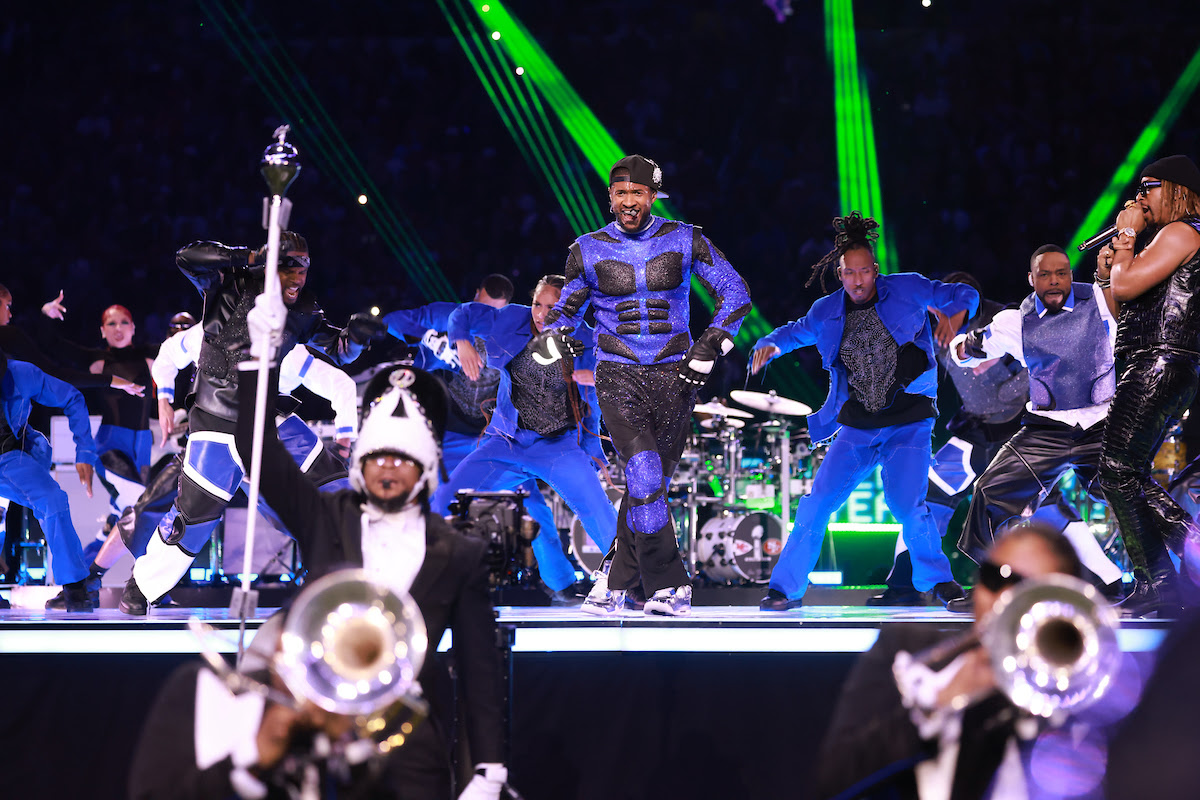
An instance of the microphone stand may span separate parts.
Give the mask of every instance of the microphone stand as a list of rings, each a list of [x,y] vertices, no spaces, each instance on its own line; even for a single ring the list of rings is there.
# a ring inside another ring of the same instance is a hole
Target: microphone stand
[[[260,353],[257,358],[258,383],[255,400],[252,456],[249,468],[248,509],[241,586],[235,589],[231,598],[230,611],[239,615],[239,630],[237,664],[240,669],[245,651],[244,645],[247,617],[257,611],[257,591],[251,591],[250,581],[261,473],[262,445],[266,421],[268,380],[271,356],[269,351]],[[271,193],[268,222],[267,260],[264,278],[264,294],[282,295],[277,275],[281,229],[280,216],[285,194],[301,169],[296,148],[285,140],[291,126],[282,125],[274,133],[275,141],[264,151],[260,169]]]

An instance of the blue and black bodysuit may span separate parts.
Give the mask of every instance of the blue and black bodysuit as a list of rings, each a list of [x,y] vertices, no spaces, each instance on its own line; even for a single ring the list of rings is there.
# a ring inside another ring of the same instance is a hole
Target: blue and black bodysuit
[[[594,307],[596,323],[596,388],[604,421],[617,451],[626,462],[627,492],[618,517],[618,545],[608,583],[615,590],[631,588],[641,578],[646,594],[687,584],[666,502],[670,479],[683,449],[695,400],[695,388],[680,377],[680,366],[693,344],[689,326],[689,293],[693,275],[713,294],[716,303],[712,322],[702,338],[733,337],[752,305],[745,282],[697,226],[651,216],[647,226],[633,234],[614,223],[577,239],[571,246],[565,269],[566,282],[559,302],[546,318],[546,328],[581,325],[589,302]]]

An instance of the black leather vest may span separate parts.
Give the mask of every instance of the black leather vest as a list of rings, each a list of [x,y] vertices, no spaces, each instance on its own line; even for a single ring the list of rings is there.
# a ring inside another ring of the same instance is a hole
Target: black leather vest
[[[1115,349],[1117,354],[1123,356],[1138,350],[1171,349],[1200,355],[1200,250],[1190,260],[1179,267],[1166,279],[1133,300],[1126,302],[1121,309]],[[1186,217],[1181,220],[1200,232],[1200,217]]]

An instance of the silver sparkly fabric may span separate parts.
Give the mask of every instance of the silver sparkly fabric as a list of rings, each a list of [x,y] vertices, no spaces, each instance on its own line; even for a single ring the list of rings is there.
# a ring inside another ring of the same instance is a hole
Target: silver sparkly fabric
[[[485,406],[494,405],[501,373],[498,368],[486,366],[487,360],[486,342],[482,337],[475,337],[474,344],[485,366],[481,370],[478,380],[472,381],[461,372],[455,373],[445,383],[448,394],[460,418],[481,430],[486,426],[487,420],[483,410]]]
[[[849,383],[856,396],[869,413],[876,414],[885,409],[896,377],[898,346],[880,319],[874,305],[864,309],[847,309],[845,326],[838,355],[849,371]]]
[[[532,348],[528,345],[506,365],[512,379],[512,401],[518,413],[518,426],[542,435],[557,433],[573,424],[563,362],[557,361],[547,365],[538,364],[532,357]]]

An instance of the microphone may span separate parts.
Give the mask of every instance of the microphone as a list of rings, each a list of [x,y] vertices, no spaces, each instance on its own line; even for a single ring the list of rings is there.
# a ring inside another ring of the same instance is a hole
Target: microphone
[[[1116,235],[1117,231],[1116,224],[1109,226],[1102,231],[1078,245],[1078,250],[1082,252],[1093,248],[1110,240]]]

